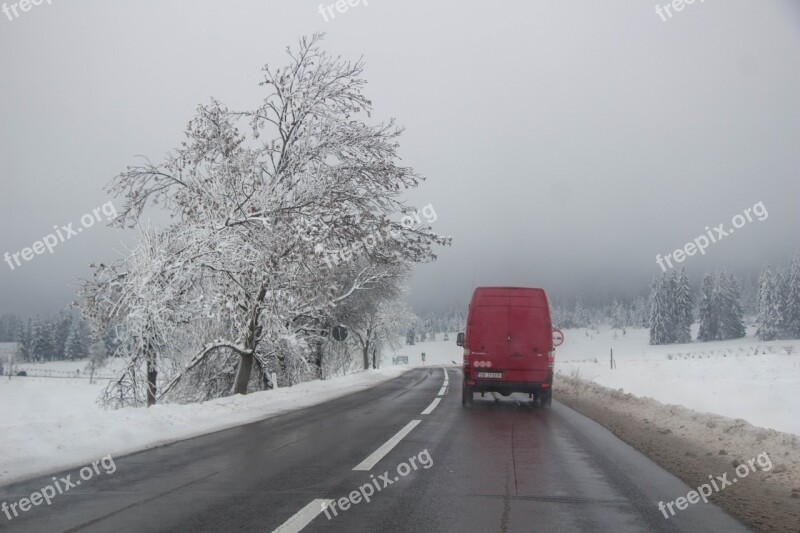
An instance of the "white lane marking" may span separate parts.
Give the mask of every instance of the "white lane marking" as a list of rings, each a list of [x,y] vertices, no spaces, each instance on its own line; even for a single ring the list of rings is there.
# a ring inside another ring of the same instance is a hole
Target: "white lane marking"
[[[446,392],[448,385],[445,383],[442,387],[437,395],[438,396],[443,396]]]
[[[440,402],[441,398],[438,397],[433,400],[433,402],[420,414],[425,415],[430,414],[437,406]]]
[[[297,533],[305,527],[318,515],[323,512],[326,507],[331,504],[335,500],[327,499],[315,499],[304,507],[279,527],[272,532],[275,533]]]
[[[352,470],[371,470],[374,465],[378,462],[392,449],[412,430],[422,421],[419,420],[412,420],[385,443],[355,467]]]
[[[444,381],[445,385],[447,384],[449,380],[449,376],[447,371],[448,370],[443,368],[444,374]]]

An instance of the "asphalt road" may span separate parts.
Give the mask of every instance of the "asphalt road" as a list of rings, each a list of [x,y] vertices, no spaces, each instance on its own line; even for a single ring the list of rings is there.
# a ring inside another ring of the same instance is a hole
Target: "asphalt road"
[[[322,405],[124,457],[115,458],[116,472],[98,475],[53,498],[51,504],[34,507],[10,521],[0,513],[0,530],[34,532],[260,531],[430,532],[647,531],[747,531],[742,525],[711,504],[696,503],[666,519],[656,504],[685,496],[691,489],[596,423],[554,401],[552,408],[541,408],[513,398],[476,397],[471,409],[461,408],[459,369],[449,368],[447,389],[443,368],[417,369],[387,383]],[[0,502],[16,502],[53,482],[50,475],[0,489]],[[78,468],[52,476],[79,479]],[[336,507],[321,513],[324,502],[337,499]],[[356,490],[355,504],[340,501]]]

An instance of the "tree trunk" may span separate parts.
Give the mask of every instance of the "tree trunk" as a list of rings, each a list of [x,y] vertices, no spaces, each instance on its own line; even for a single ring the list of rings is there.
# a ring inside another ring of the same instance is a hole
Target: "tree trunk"
[[[239,366],[238,366],[232,391],[232,394],[246,394],[253,364],[254,355],[251,352],[246,354],[240,354]]]
[[[363,357],[364,369],[366,370],[370,368],[369,347],[369,341],[367,341],[363,347]]]
[[[147,405],[148,407],[156,404],[156,392],[157,394],[156,381],[157,375],[158,373],[153,362],[148,358],[147,365]]]
[[[246,353],[240,353],[240,360],[232,391],[232,394],[246,394],[252,369],[254,356],[253,354],[256,348],[257,340],[261,332],[261,328],[258,324],[260,313],[260,307],[266,295],[266,288],[262,286],[255,302],[255,306],[248,327],[245,348]]]
[[[323,370],[323,359],[324,355],[323,350],[323,342],[319,339],[316,343],[315,364],[317,376],[315,376],[319,379],[324,379]]]

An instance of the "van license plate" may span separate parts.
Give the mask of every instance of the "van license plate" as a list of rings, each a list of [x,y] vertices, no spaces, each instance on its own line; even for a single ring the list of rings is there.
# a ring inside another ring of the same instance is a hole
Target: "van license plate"
[[[477,375],[478,378],[502,379],[502,373],[500,372],[478,372]]]

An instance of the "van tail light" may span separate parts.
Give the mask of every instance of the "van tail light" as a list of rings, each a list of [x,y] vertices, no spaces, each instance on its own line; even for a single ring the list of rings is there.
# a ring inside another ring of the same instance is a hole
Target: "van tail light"
[[[548,353],[548,367],[549,369],[553,369],[554,367],[555,351],[551,349]]]
[[[464,367],[468,368],[470,365],[469,363],[470,351],[469,349],[465,347],[464,349],[463,356],[463,361]]]

